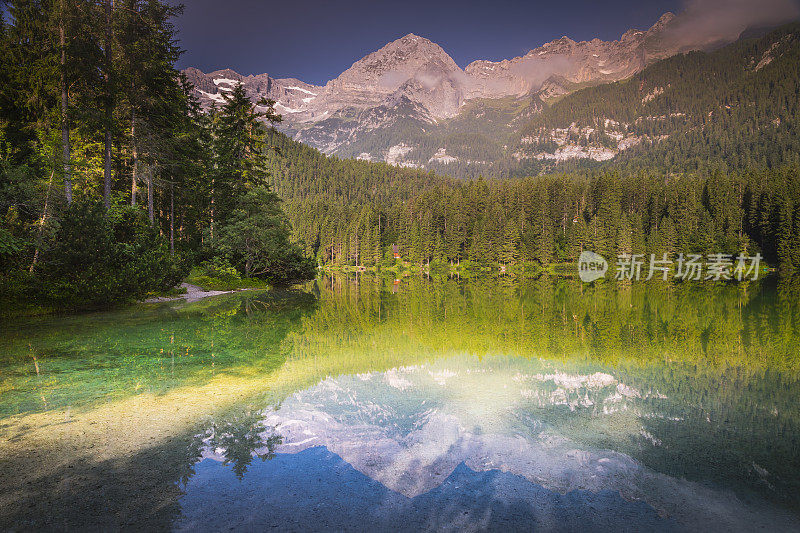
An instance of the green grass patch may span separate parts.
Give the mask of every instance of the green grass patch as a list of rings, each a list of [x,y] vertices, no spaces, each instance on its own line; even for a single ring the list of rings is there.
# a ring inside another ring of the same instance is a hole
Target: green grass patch
[[[178,286],[164,291],[152,291],[147,293],[146,298],[158,298],[160,297],[165,298],[179,296],[187,293],[187,289],[184,287]]]
[[[255,278],[237,278],[232,276],[224,278],[215,277],[203,274],[202,269],[194,268],[184,282],[198,286],[206,290],[217,290],[228,291],[242,289],[268,289],[270,286],[266,281]]]

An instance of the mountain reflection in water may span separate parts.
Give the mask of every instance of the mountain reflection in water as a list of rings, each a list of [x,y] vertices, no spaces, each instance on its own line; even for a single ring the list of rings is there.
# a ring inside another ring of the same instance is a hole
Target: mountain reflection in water
[[[464,355],[438,360],[432,363],[326,379],[318,385],[292,395],[277,408],[263,411],[266,445],[253,449],[258,456],[275,453],[275,464],[257,464],[237,483],[218,461],[225,460],[223,448],[207,449],[181,500],[183,516],[178,528],[214,530],[224,526],[356,529],[373,527],[412,530],[440,529],[477,530],[511,527],[566,531],[584,528],[603,530],[735,529],[743,524],[753,527],[792,528],[793,518],[763,501],[747,506],[731,492],[659,473],[619,450],[631,447],[659,450],[665,443],[649,431],[649,421],[659,420],[680,426],[686,419],[675,414],[683,408],[658,390],[638,390],[603,372],[569,372],[548,361],[498,357],[486,360]],[[216,500],[219,493],[225,494],[224,504]]]

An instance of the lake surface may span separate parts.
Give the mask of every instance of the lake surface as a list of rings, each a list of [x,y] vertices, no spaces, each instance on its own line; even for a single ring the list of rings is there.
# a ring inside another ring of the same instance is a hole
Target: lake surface
[[[13,529],[282,530],[576,530],[623,531],[798,530],[800,520],[800,284],[791,280],[732,284],[602,283],[589,285],[563,278],[462,280],[386,279],[365,276],[322,278],[300,290],[237,293],[188,304],[177,302],[142,305],[114,312],[9,321],[0,326],[0,526]]]

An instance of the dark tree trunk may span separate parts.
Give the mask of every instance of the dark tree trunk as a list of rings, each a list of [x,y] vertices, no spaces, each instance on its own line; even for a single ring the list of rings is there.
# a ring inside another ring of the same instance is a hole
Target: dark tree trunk
[[[111,183],[112,179],[111,175],[112,137],[113,113],[113,97],[111,73],[112,56],[111,52],[112,42],[112,12],[113,0],[106,0],[105,11],[106,18],[105,53],[105,81],[106,91],[105,114],[104,179],[104,202],[106,209],[110,208]]]
[[[137,202],[138,185],[137,180],[138,180],[137,167],[137,157],[138,157],[135,133],[135,122],[136,118],[135,114],[135,110],[131,110],[131,136],[132,158],[132,167],[131,190],[131,206],[135,206]]]
[[[174,185],[171,185],[170,188],[170,252],[173,257],[174,255]]]
[[[151,225],[154,223],[154,202],[153,179],[153,175],[152,168],[148,168],[147,177],[147,183],[148,205],[148,214]]]
[[[215,212],[215,199],[214,178],[212,178],[211,183],[211,188],[210,211],[210,239],[213,244],[214,238],[214,230],[215,218],[214,220]]]
[[[61,0],[60,7],[61,9],[59,27],[60,46],[61,50],[60,60],[61,80],[60,78],[61,100],[61,119],[62,151],[63,179],[67,204],[71,204],[73,199],[70,158],[70,147],[68,113],[68,93],[66,75],[66,42],[64,13],[65,9],[64,2],[66,0]]]

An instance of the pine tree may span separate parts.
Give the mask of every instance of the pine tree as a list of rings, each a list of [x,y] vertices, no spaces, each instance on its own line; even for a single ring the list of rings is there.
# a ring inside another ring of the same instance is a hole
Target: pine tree
[[[232,90],[225,95],[225,103],[216,116],[216,126],[214,148],[216,169],[214,191],[215,214],[218,220],[224,222],[235,203],[246,191],[254,187],[267,185],[267,158],[265,154],[265,132],[260,120],[264,119],[273,122],[280,121],[279,116],[274,113],[274,101],[261,100],[258,105],[263,106],[267,111],[259,112],[246,95],[243,85],[238,83]]]
[[[518,248],[520,239],[520,233],[519,228],[516,222],[512,221],[507,224],[504,234],[503,247],[500,256],[501,263],[505,265],[513,265],[517,263],[519,258],[519,252]]]

